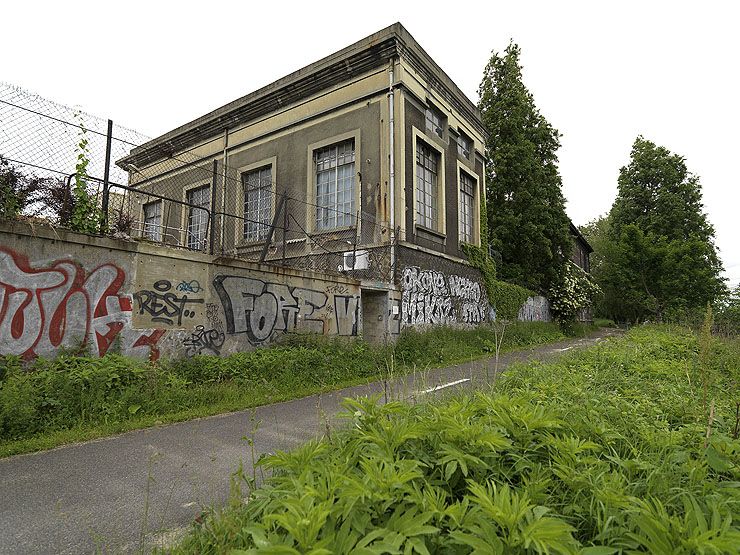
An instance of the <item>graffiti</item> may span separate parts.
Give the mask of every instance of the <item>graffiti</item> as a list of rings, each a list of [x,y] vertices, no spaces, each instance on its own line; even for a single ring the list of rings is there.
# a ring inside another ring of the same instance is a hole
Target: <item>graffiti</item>
[[[421,270],[416,267],[405,267],[402,277],[402,323],[408,325],[430,324],[441,325],[455,323],[478,324],[486,319],[488,305],[479,283],[458,275],[447,276],[435,270]]]
[[[75,349],[84,347],[97,356],[104,356],[115,343],[124,352],[135,351],[137,347],[148,345],[151,349],[161,337],[155,329],[149,337],[130,329],[131,298],[121,292],[125,279],[125,271],[112,263],[103,264],[88,272],[76,262],[68,259],[57,260],[42,268],[33,268],[27,257],[5,248],[0,248],[0,355],[18,355],[28,358],[53,355],[60,349]]]
[[[205,354],[220,355],[220,348],[224,343],[225,338],[224,333],[214,329],[206,330],[203,325],[198,325],[190,336],[183,341],[183,344],[186,348],[186,355],[190,357],[201,354]]]
[[[345,295],[349,293],[349,288],[343,285],[336,284],[331,286],[327,287],[326,292],[327,294],[340,295]]]
[[[534,297],[529,297],[523,306],[519,309],[518,320],[523,321],[543,321],[547,322],[551,321],[551,318],[548,299],[542,296],[538,296]]]
[[[133,297],[137,301],[139,314],[148,314],[153,322],[182,326],[182,318],[193,318],[196,314],[194,310],[188,309],[188,305],[205,303],[203,299],[190,299],[187,295],[179,296],[174,292],[170,291],[172,287],[171,282],[167,280],[159,280],[153,284],[153,290],[142,290],[134,293]]]
[[[219,331],[223,331],[224,327],[223,322],[220,316],[220,309],[218,305],[214,303],[206,303],[206,318],[211,327]]]
[[[183,280],[177,285],[176,290],[181,292],[192,293],[198,293],[204,290],[203,289],[197,280],[185,281]]]
[[[353,336],[357,335],[359,298],[355,296],[351,296],[335,295],[334,300],[337,328],[337,334],[341,336]]]
[[[236,276],[219,275],[214,279],[213,283],[223,307],[226,323],[226,333],[231,334],[245,333],[252,344],[260,344],[266,342],[275,331],[284,332],[297,329],[318,333],[324,333],[324,321],[318,317],[318,311],[326,305],[328,296],[323,292],[295,287],[291,288],[284,284],[268,283],[258,279]]]
[[[149,352],[149,360],[153,362],[157,361],[160,357],[160,351],[157,345],[159,341],[165,333],[165,330],[157,329],[152,331],[150,335],[142,334],[132,345],[133,348],[142,347],[148,348]]]

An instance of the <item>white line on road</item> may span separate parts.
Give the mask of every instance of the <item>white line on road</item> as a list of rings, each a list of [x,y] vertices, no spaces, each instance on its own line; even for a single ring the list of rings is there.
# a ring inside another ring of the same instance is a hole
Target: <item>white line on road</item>
[[[571,346],[564,348],[560,349],[556,349],[556,351],[561,352],[563,352],[569,350],[573,348],[573,346]]]
[[[424,394],[433,392],[465,382],[470,381],[470,378],[461,379],[446,384],[440,385],[425,390],[420,392]]]
[[[180,505],[184,508],[188,508],[193,506],[197,503],[195,502],[191,502]]]

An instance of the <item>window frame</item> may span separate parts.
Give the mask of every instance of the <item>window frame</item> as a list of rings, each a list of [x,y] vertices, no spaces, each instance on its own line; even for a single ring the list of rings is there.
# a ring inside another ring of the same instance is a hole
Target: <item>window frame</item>
[[[446,197],[446,161],[445,152],[435,140],[424,133],[414,126],[412,126],[412,154],[413,158],[412,169],[413,184],[412,191],[413,220],[414,228],[418,228],[435,233],[446,238],[447,220]],[[438,215],[437,228],[431,228],[419,222],[417,208],[417,201],[418,165],[416,160],[419,140],[438,154],[437,194],[438,204]]]
[[[164,236],[163,229],[164,231],[163,220],[163,199],[156,199],[142,204],[142,225],[141,236],[145,239],[157,242],[162,242]],[[153,224],[154,232],[154,236],[149,236],[147,228],[147,207],[157,205],[159,206],[158,218],[158,222]]]
[[[239,178],[239,185],[237,193],[237,206],[241,207],[243,217],[247,218],[245,208],[246,200],[243,182],[243,175],[250,172],[269,166],[271,168],[272,192],[272,198],[270,206],[270,224],[274,218],[276,209],[277,189],[277,156],[263,159],[246,165],[238,167],[236,171]],[[240,221],[241,225],[237,224],[235,227],[235,245],[238,247],[259,244],[264,242],[266,238],[261,238],[254,240],[248,240],[244,233],[244,228],[246,224],[246,219]]]
[[[356,226],[352,224],[320,229],[317,224],[317,216],[319,208],[317,200],[317,171],[315,155],[319,150],[340,144],[349,140],[354,140],[354,159],[353,186],[354,190],[352,203],[354,207],[354,213],[361,209],[361,195],[362,183],[360,179],[362,155],[361,148],[361,134],[359,128],[342,134],[326,138],[320,141],[307,145],[307,192],[306,196],[308,204],[305,221],[306,229],[313,233],[330,233],[350,229],[361,228],[361,218],[356,222]]]
[[[457,150],[458,154],[467,160],[470,161],[474,153],[475,145],[474,140],[466,133],[460,129],[458,129],[457,138],[456,140],[457,144]],[[465,147],[461,144],[464,140],[469,143],[469,147],[467,155],[465,153]]]
[[[438,108],[431,102],[427,102],[424,112],[425,124],[425,130],[434,134],[437,139],[444,141],[447,128],[447,118],[443,111]],[[435,127],[433,118],[430,118],[430,113],[433,117],[436,115],[439,120],[437,128]],[[436,132],[438,128],[440,132]]]
[[[481,182],[480,177],[467,166],[463,164],[458,159],[456,167],[457,175],[457,200],[458,212],[457,216],[458,220],[458,240],[460,243],[464,242],[461,231],[462,230],[460,218],[460,213],[462,206],[462,196],[461,192],[462,186],[462,174],[464,174],[473,181],[474,187],[472,221],[472,239],[469,243],[477,246],[481,246],[480,227],[480,209],[481,197],[480,186]]]
[[[181,228],[184,234],[182,246],[190,250],[199,251],[203,251],[205,247],[205,243],[201,248],[196,249],[191,247],[189,239],[190,235],[189,225],[192,211],[193,209],[190,205],[189,194],[197,189],[209,188],[209,203],[206,214],[210,214],[212,202],[213,187],[210,180],[206,180],[197,182],[183,189],[183,200],[185,203],[183,206],[181,224]],[[206,228],[204,239],[208,238],[208,228]]]

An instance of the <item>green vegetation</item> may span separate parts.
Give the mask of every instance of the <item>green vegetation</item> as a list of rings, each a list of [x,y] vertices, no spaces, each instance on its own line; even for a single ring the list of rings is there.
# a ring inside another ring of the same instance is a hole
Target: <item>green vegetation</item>
[[[560,135],[538,110],[532,95],[523,82],[519,47],[513,43],[508,46],[503,54],[493,53],[485,69],[479,90],[482,119],[487,132],[486,149],[488,156],[486,163],[486,204],[492,208],[488,213],[488,242],[501,258],[497,263],[498,278],[543,293],[560,280],[566,258],[572,247],[557,165],[557,153]]]
[[[597,304],[597,314],[620,321],[640,322],[646,320],[700,322],[700,315],[707,302],[715,302],[727,292],[721,275],[722,267],[714,242],[714,230],[703,210],[700,179],[688,171],[684,158],[639,136],[633,144],[629,164],[621,169],[618,181],[619,191],[609,214],[589,224],[582,231],[594,248],[592,271],[604,294]]]
[[[480,271],[483,279],[489,304],[494,307],[498,318],[508,320],[516,320],[520,309],[529,297],[536,296],[535,292],[520,286],[496,280],[496,269],[494,261],[484,248],[468,244],[462,244],[461,247],[471,265]]]
[[[206,356],[156,364],[112,354],[101,359],[70,354],[52,360],[38,359],[27,369],[18,357],[0,357],[0,456],[42,449],[128,430],[242,409],[383,378],[391,371],[396,374],[455,363],[489,355],[494,338],[493,328],[484,326],[474,329],[436,328],[428,332],[404,331],[394,347],[377,348],[360,341],[327,340],[321,337],[287,336],[283,345],[224,357]],[[508,349],[563,339],[563,335],[554,323],[512,323],[503,348]]]
[[[264,458],[258,465],[274,473],[262,487],[253,490],[253,478],[247,478],[249,502],[243,504],[238,488],[230,505],[198,523],[174,553],[582,553],[588,555],[619,553],[740,553],[740,442],[738,438],[740,343],[721,342],[704,333],[701,339],[683,329],[653,326],[634,328],[625,338],[608,342],[550,364],[523,364],[504,373],[491,393],[463,394],[444,401],[415,405],[393,402],[381,407],[371,400],[347,401],[349,428],[291,452]],[[711,399],[711,414],[701,399]]]

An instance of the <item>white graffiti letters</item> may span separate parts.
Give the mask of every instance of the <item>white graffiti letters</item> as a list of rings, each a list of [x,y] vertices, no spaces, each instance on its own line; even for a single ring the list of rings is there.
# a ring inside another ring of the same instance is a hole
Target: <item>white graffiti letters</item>
[[[432,324],[441,325],[460,322],[474,324],[486,320],[487,302],[479,283],[458,275],[446,276],[440,272],[432,270],[421,270],[416,267],[405,267],[402,277],[402,323],[406,325]]]

